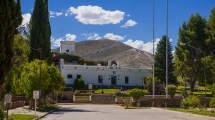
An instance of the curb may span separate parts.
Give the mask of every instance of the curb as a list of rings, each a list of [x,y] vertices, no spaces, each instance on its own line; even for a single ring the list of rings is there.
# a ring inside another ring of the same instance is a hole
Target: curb
[[[43,118],[49,114],[50,114],[59,109],[60,107],[56,108],[52,110],[51,110],[44,114],[35,119],[35,120],[39,120]]]
[[[215,120],[215,117],[206,116],[197,114],[195,114],[184,112],[177,111],[165,109],[159,108],[155,108],[153,109],[158,109],[162,110],[176,113],[185,114],[193,116],[202,117]]]

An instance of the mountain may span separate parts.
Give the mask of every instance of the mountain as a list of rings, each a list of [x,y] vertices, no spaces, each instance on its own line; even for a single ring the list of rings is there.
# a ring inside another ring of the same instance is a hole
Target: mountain
[[[89,40],[85,41],[77,42],[75,46],[76,54],[86,59],[98,61],[111,61],[116,60],[114,61],[119,61],[121,66],[125,67],[140,68],[151,68],[152,66],[153,55],[147,52],[139,50],[124,44],[120,42],[118,42],[111,40]]]

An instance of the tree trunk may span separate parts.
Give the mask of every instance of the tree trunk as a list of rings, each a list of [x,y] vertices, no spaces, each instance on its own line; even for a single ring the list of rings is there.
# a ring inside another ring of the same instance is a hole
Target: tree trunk
[[[3,93],[2,95],[4,88],[4,86],[2,85],[0,85],[0,98],[3,98]]]
[[[41,99],[41,104],[39,105],[43,105],[47,104],[47,96],[42,96]]]
[[[34,109],[35,107],[35,100],[34,99],[30,99],[29,102],[29,109]]]
[[[194,80],[191,80],[190,85],[190,93],[192,94],[194,90],[196,82],[196,79],[192,79]]]

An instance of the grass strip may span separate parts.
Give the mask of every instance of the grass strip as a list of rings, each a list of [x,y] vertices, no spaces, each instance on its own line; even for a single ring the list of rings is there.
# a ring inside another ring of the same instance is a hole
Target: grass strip
[[[168,110],[171,110],[176,111],[189,113],[201,115],[212,117],[215,117],[215,112],[214,111],[202,110],[194,109],[190,109],[176,108],[168,108]]]
[[[13,120],[33,120],[38,117],[38,116],[26,114],[13,114],[10,116],[12,119]]]

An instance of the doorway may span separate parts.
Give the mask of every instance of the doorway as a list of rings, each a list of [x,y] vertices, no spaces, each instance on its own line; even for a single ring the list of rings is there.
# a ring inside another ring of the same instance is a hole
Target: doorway
[[[117,85],[117,76],[113,75],[115,76],[111,76],[111,85],[115,85],[113,86]]]

